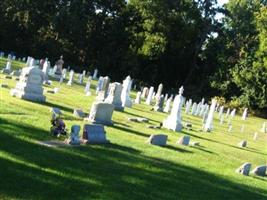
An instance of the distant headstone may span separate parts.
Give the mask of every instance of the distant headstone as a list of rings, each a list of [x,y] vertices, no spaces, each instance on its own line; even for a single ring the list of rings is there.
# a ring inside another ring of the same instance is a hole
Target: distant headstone
[[[212,131],[213,127],[213,117],[215,110],[215,108],[217,101],[216,99],[212,99],[212,103],[210,109],[207,119],[207,120],[204,127],[204,131],[208,132]]]
[[[9,75],[19,77],[21,74],[21,70],[15,70]]]
[[[170,97],[166,102],[166,104],[163,111],[166,113],[169,113],[171,109],[171,103],[172,99]]]
[[[10,91],[11,95],[23,99],[31,101],[43,102],[47,99],[46,98],[43,94],[43,90],[42,86],[45,78],[44,77],[44,73],[37,67],[27,67],[22,69],[22,74],[21,74],[19,82],[17,83],[15,88]]]
[[[95,102],[97,103],[93,103],[91,108],[89,116],[89,117],[85,119],[88,120],[94,123],[99,124],[109,125],[113,125],[113,124],[112,120],[111,120],[114,108],[114,105],[112,104],[100,102]]]
[[[148,95],[145,103],[148,105],[151,105],[153,93],[154,91],[154,87],[150,87]]]
[[[154,107],[154,111],[161,112],[163,112],[164,98],[164,96],[162,95],[159,97],[157,97],[155,106]]]
[[[264,122],[261,129],[261,132],[266,133],[267,133],[267,126],[266,122]]]
[[[245,163],[239,167],[236,171],[236,173],[242,174],[243,175],[248,176],[252,165],[250,164],[252,163]]]
[[[245,140],[241,141],[238,145],[238,146],[243,148],[247,146],[247,142],[248,141]]]
[[[98,70],[99,69],[95,69],[93,75],[93,80],[97,80]]]
[[[188,146],[190,142],[190,136],[184,135],[186,136],[183,136],[178,140],[176,144],[178,144]]]
[[[158,88],[155,98],[157,99],[161,97],[163,89],[163,85],[161,82],[158,87]],[[164,100],[164,99],[163,98],[163,100]]]
[[[127,107],[131,108],[132,106],[132,101],[130,97],[130,93],[131,89],[132,81],[130,77],[131,76],[127,76],[125,80],[123,82],[123,88],[121,94],[122,105],[123,107]]]
[[[194,102],[192,106],[191,113],[192,115],[196,115],[197,105],[198,104]]]
[[[259,176],[266,176],[266,174],[267,166],[265,165],[261,165],[263,166],[258,166],[252,170],[252,173]]]
[[[246,120],[247,119],[248,109],[249,108],[245,108],[242,116],[242,120]]]
[[[118,111],[123,111],[124,109],[123,105],[122,107],[121,95],[122,89],[122,85],[120,83],[116,82],[111,84],[110,83],[110,88],[109,93],[107,97],[104,102],[107,103],[114,105],[114,109]]]
[[[74,109],[73,115],[76,117],[81,118],[83,118],[85,114],[84,113],[81,109]]]
[[[3,70],[3,73],[8,74],[10,74],[12,72],[11,65],[11,60],[8,60],[6,64],[6,66]]]
[[[144,87],[142,93],[141,97],[144,98],[146,98],[148,94],[148,90],[150,90],[146,87]]]
[[[92,76],[90,79],[89,78],[86,84],[84,92],[85,92],[86,96],[90,96],[91,95],[90,88],[91,84],[91,80]]]
[[[163,134],[158,134],[156,135],[151,135],[147,141],[147,143],[154,145],[161,146],[166,146],[168,136]]]
[[[138,93],[137,91],[135,102],[135,104],[140,104],[141,102],[141,91],[139,91]]]
[[[79,84],[83,84],[84,75],[83,74],[79,74],[78,79],[79,79],[78,82]]]
[[[72,69],[69,74],[69,79],[67,85],[70,86],[72,85],[74,78],[74,72]]]
[[[87,144],[104,144],[109,143],[109,140],[106,139],[106,133],[103,125],[93,125],[85,124],[83,130],[83,139],[87,141]]]
[[[189,114],[192,103],[192,99],[189,99],[189,101],[187,101],[186,106],[185,113],[188,114]]]

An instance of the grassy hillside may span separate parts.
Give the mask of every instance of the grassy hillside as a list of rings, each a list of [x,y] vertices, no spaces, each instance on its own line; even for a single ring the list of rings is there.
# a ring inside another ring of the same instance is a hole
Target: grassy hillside
[[[6,80],[4,75],[0,75],[0,83],[7,83],[10,88],[0,88],[0,164],[1,168],[0,175],[0,199],[115,199],[228,199],[245,199],[252,200],[267,199],[267,178],[255,177],[251,176],[247,177],[236,174],[235,169],[245,162],[251,162],[254,166],[266,163],[267,153],[267,134],[259,133],[259,139],[254,142],[253,137],[254,132],[259,130],[264,120],[259,118],[249,117],[247,121],[240,121],[241,116],[236,116],[233,122],[233,130],[230,134],[226,124],[220,126],[217,113],[215,116],[215,130],[211,133],[204,133],[200,131],[202,124],[200,118],[183,114],[183,121],[193,122],[193,131],[184,130],[180,133],[173,132],[165,129],[157,130],[147,129],[145,123],[128,122],[127,117],[145,117],[149,119],[151,124],[159,124],[168,114],[150,111],[151,107],[143,104],[135,105],[131,108],[126,108],[124,112],[114,112],[113,116],[114,126],[105,128],[107,132],[107,137],[112,143],[105,145],[89,145],[77,147],[50,148],[37,144],[37,141],[56,139],[49,134],[50,124],[50,107],[57,107],[62,110],[64,119],[69,129],[74,124],[85,125],[84,121],[73,117],[72,113],[74,108],[81,108],[88,113],[95,96],[95,81],[91,90],[93,96],[87,97],[83,94],[85,85],[75,84],[71,87],[64,84],[59,86],[58,82],[54,81],[52,86],[43,87],[47,90],[56,87],[60,87],[60,92],[56,94],[45,93],[47,100],[45,104],[29,102],[9,96],[9,90],[15,86],[15,80]],[[168,146],[160,147],[144,144],[150,134],[164,133],[168,135]],[[176,145],[176,141],[184,134],[190,135],[192,140],[200,142],[200,147],[188,147]],[[236,145],[243,139],[248,140],[248,147],[242,149]],[[245,123],[245,131],[241,134],[240,127]],[[16,63],[13,68],[20,67],[21,63]],[[0,60],[1,66],[5,65],[5,61]],[[135,98],[134,91],[131,98]]]

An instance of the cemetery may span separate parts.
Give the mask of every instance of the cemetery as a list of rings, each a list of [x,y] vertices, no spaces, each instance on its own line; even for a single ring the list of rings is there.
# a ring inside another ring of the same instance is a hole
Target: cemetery
[[[113,80],[107,79],[109,83],[104,83],[106,78],[100,79],[85,75],[84,80],[88,79],[89,83],[79,81],[80,74],[66,70],[66,75],[62,82],[56,77],[47,75],[46,81],[43,71],[39,69],[38,64],[28,67],[26,62],[12,61],[13,70],[22,71],[18,80],[14,74],[9,77],[4,73],[0,74],[1,90],[0,114],[1,160],[1,167],[6,170],[1,176],[1,198],[36,199],[40,198],[65,199],[82,199],[86,198],[113,199],[152,199],[156,197],[162,199],[177,199],[177,195],[183,199],[265,199],[267,190],[266,164],[267,148],[266,120],[248,115],[248,109],[239,115],[232,111],[227,113],[223,107],[218,108],[216,101],[203,99],[199,104],[190,99],[185,102],[183,94],[187,87],[180,87],[175,98],[163,98],[164,90],[161,83],[159,93],[153,97],[153,90],[158,86],[151,86],[146,95],[142,95],[143,91],[132,90],[130,76],[124,80]],[[60,115],[66,135],[58,133],[54,135],[50,132],[50,123],[51,115],[55,120]],[[163,108],[166,103],[169,108],[164,112],[154,108],[155,106]],[[59,89],[57,93],[47,93],[55,88]],[[7,58],[2,57],[0,63],[7,63]],[[21,188],[28,184],[27,191]]]
[[[267,200],[267,5],[267,1],[229,0],[171,0],[124,0],[120,1],[76,0],[26,1],[2,0],[0,4],[0,171],[0,200],[82,200],[86,199],[117,200],[166,200]]]

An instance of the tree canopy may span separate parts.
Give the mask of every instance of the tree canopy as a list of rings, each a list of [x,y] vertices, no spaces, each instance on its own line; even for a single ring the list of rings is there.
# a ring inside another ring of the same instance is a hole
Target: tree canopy
[[[188,97],[217,96],[223,96],[228,100],[238,100],[242,106],[263,110],[267,108],[267,83],[266,79],[267,71],[267,14],[266,1],[260,0],[231,0],[222,8],[218,7],[216,0],[129,0],[112,0],[108,1],[96,0],[49,0],[45,1],[37,0],[2,0],[0,6],[0,49],[6,52],[14,52],[22,56],[30,55],[41,58],[48,57],[53,63],[62,54],[66,63],[77,71],[99,69],[101,74],[108,75],[114,80],[120,80],[128,74],[135,78],[140,85],[158,84],[162,82],[168,91],[177,91],[179,86],[184,85]],[[216,18],[218,13],[222,13],[226,16],[222,19]]]

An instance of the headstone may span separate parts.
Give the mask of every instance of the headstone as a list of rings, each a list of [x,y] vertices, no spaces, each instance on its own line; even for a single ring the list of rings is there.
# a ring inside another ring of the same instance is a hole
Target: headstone
[[[171,109],[171,103],[172,99],[170,97],[167,101],[163,111],[166,113],[169,113]]]
[[[96,90],[96,94],[98,94],[98,93],[102,88],[103,83],[104,79],[103,81],[104,77],[100,76],[97,83]]]
[[[242,174],[243,175],[248,176],[252,165],[250,164],[252,163],[245,163],[239,167],[236,171],[236,173]]]
[[[76,117],[81,118],[83,118],[85,114],[84,113],[82,110],[83,109],[74,109],[73,115]]]
[[[155,98],[156,96],[156,99],[161,97],[163,89],[163,85],[161,82],[158,87],[157,92]],[[163,100],[164,100],[164,99],[163,98]]]
[[[252,170],[252,173],[259,176],[266,176],[266,174],[267,166],[265,165],[261,165],[263,166],[258,166]]]
[[[71,128],[70,138],[67,140],[67,143],[73,145],[80,145],[81,141],[80,140],[79,134],[81,127],[78,125],[73,125]]]
[[[78,82],[79,84],[83,84],[84,75],[83,74],[79,74],[78,79],[79,79]]]
[[[97,80],[98,70],[99,69],[95,69],[93,75],[93,80]]]
[[[89,117],[85,119],[88,120],[96,124],[113,125],[113,124],[112,120],[111,120],[114,108],[114,105],[109,103],[97,102],[92,104],[89,116]]]
[[[3,73],[8,74],[10,74],[12,72],[11,65],[11,60],[8,60],[6,64],[6,66],[3,70]]]
[[[42,72],[43,71],[45,75],[45,79],[48,80],[48,76],[51,65],[50,67],[50,63],[46,57],[45,63],[44,61]]]
[[[190,136],[184,135],[186,136],[183,136],[178,140],[176,144],[178,144],[188,146],[190,142]]]
[[[241,141],[238,145],[239,147],[243,147],[242,148],[247,146],[247,142],[248,141],[245,140]]]
[[[90,90],[91,82],[91,78],[93,77],[89,78],[86,84],[85,91],[84,89],[86,96],[90,96],[91,94]]]
[[[141,102],[141,92],[140,91],[138,92],[137,93],[135,101],[135,104],[140,104]]]
[[[181,115],[182,109],[182,103],[183,97],[182,95],[184,90],[182,85],[182,87],[179,90],[179,95],[176,96],[174,100],[173,106],[171,112],[171,113],[167,118],[167,119],[163,121],[163,127],[164,127],[171,130],[178,132],[182,130],[182,119]]]
[[[144,87],[142,93],[141,97],[144,98],[146,98],[148,94],[148,90],[150,90],[146,87]]]
[[[154,87],[150,87],[148,95],[145,103],[148,105],[151,105],[153,93],[154,91]]]
[[[131,108],[132,106],[132,101],[130,97],[130,93],[132,82],[131,78],[129,77],[131,76],[127,76],[125,80],[123,82],[123,87],[121,95],[122,105],[123,107],[127,107]]]
[[[224,106],[220,106],[219,111],[219,115],[218,113],[219,119],[220,119],[223,114],[224,108]]]
[[[163,112],[164,98],[164,97],[162,94],[161,96],[157,98],[156,103],[154,107],[154,111],[161,112]]]
[[[65,67],[62,71],[62,76],[64,80],[66,79],[67,75],[67,69]]]
[[[193,115],[196,115],[197,105],[194,101],[191,111],[192,116]]]
[[[242,116],[242,120],[246,120],[247,119],[248,109],[249,108],[245,108]]]
[[[151,135],[147,141],[147,143],[158,146],[166,146],[168,136],[163,134],[159,134],[155,135]]]
[[[15,70],[9,75],[19,77],[21,74],[21,70]]]
[[[187,114],[189,114],[192,103],[192,99],[188,99],[190,100],[186,103],[186,107],[185,112]]]
[[[87,141],[87,144],[104,144],[109,143],[109,140],[106,139],[106,133],[103,125],[95,125],[85,124],[83,130],[83,139]]]
[[[226,118],[229,117],[230,113],[230,108],[228,108],[226,114]]]
[[[60,75],[61,77],[64,63],[63,59],[63,55],[61,55],[60,58],[56,63],[56,69],[55,73],[56,75]]]
[[[212,99],[212,103],[210,109],[207,119],[207,120],[204,127],[204,131],[208,132],[212,131],[213,127],[213,117],[215,110],[215,108],[217,101],[216,99]]]
[[[72,85],[74,78],[74,72],[72,69],[69,74],[69,79],[67,85],[70,86]]]
[[[118,111],[123,111],[124,109],[123,105],[122,107],[121,95],[122,89],[122,85],[120,83],[116,82],[111,84],[110,85],[110,90],[108,95],[106,99],[105,98],[105,103],[108,103],[114,105],[114,109]]]
[[[22,69],[22,74],[21,74],[19,82],[17,83],[15,88],[10,91],[11,95],[23,99],[32,101],[43,102],[47,99],[46,98],[43,94],[43,89],[42,87],[44,79],[44,73],[37,67],[27,67]]]

